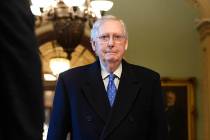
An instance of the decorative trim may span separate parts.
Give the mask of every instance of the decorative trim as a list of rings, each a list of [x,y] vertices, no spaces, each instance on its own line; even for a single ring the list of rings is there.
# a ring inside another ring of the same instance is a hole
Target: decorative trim
[[[201,19],[197,20],[197,23],[196,28],[200,35],[200,40],[202,41],[206,38],[208,37],[206,36],[210,36],[210,19]]]

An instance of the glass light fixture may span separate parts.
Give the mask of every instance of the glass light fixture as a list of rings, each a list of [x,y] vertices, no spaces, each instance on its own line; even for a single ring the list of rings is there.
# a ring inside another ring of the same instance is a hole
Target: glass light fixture
[[[108,0],[95,0],[91,1],[91,6],[94,10],[98,11],[96,10],[103,11],[108,11],[112,8],[113,4],[113,2]]]
[[[57,77],[52,74],[48,73],[44,73],[44,80],[47,81],[56,81]]]
[[[66,5],[71,6],[81,6],[85,4],[85,0],[63,0]]]
[[[55,0],[31,0],[32,5],[39,7],[43,7],[42,8],[50,6],[54,1],[55,3]]]
[[[56,77],[62,72],[66,70],[70,69],[70,60],[69,60],[66,58],[58,57],[54,57],[56,58],[51,58],[49,62],[49,65],[52,72]]]
[[[39,16],[41,16],[42,12],[41,14],[40,8],[34,5],[33,5],[30,7],[33,14]]]
[[[31,9],[34,15],[41,16],[47,15],[45,14],[48,13],[52,13],[56,9],[59,4],[60,3],[64,3],[65,6],[67,6],[68,10],[69,17],[74,16],[72,17],[77,16],[81,17],[81,14],[85,19],[89,18],[93,18],[93,17],[98,15],[98,17],[99,19],[102,15],[97,14],[100,13],[102,11],[107,11],[111,9],[113,5],[113,2],[108,0],[69,0],[31,0]],[[79,11],[81,12],[78,12]]]

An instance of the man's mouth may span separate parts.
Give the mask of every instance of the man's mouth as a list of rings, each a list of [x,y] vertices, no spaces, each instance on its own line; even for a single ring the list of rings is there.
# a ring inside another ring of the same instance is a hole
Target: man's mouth
[[[106,54],[115,54],[117,52],[107,51]]]

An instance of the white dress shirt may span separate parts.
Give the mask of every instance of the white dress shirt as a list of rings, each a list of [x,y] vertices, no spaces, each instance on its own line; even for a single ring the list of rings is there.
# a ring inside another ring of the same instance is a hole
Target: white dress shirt
[[[105,67],[102,65],[101,66],[101,74],[104,84],[104,85],[107,92],[107,87],[109,80],[109,75],[110,73],[106,71]],[[117,76],[116,77],[114,80],[115,85],[118,90],[118,88],[119,84],[121,75],[122,73],[122,64],[120,64],[118,68],[112,73]]]

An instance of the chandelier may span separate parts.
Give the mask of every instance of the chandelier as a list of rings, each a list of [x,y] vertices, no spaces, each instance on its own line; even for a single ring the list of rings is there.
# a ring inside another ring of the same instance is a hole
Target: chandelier
[[[63,18],[65,17],[74,19],[75,18],[81,18],[85,20],[90,19],[95,17],[100,18],[102,15],[103,11],[107,11],[111,9],[113,5],[113,2],[108,0],[63,0],[31,0],[31,9],[34,15],[50,18]]]
[[[31,12],[35,15],[36,19],[36,27],[41,27],[48,23],[51,23],[53,27],[53,31],[50,35],[53,42],[56,42],[54,46],[54,51],[60,50],[56,46],[62,47],[63,51],[67,54],[65,57],[61,55],[57,55],[51,58],[49,64],[50,69],[51,67],[52,75],[57,76],[61,72],[70,68],[71,54],[79,43],[80,43],[85,31],[85,27],[89,26],[91,30],[92,26],[96,19],[101,18],[105,13],[107,11],[111,9],[113,5],[113,2],[108,0],[51,0],[31,0]],[[46,40],[46,36],[40,38],[38,40],[39,46],[50,40]],[[54,54],[59,54],[58,52]]]

